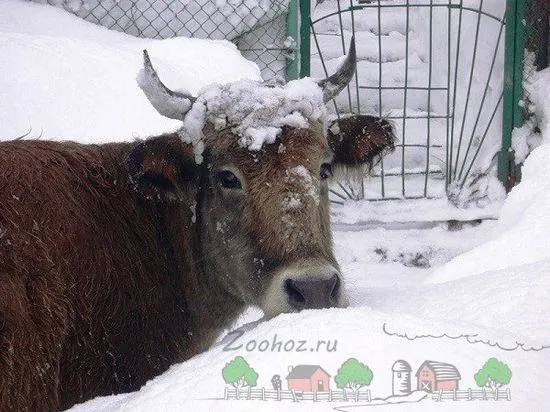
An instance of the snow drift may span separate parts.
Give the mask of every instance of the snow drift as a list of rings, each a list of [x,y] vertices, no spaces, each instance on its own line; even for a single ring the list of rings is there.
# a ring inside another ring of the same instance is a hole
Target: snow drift
[[[345,408],[349,403],[299,402],[225,401],[221,369],[239,354],[259,373],[258,386],[270,388],[272,375],[277,374],[284,380],[289,365],[320,364],[333,378],[343,361],[354,356],[375,372],[370,388],[375,398],[391,396],[392,379],[391,366],[398,359],[406,359],[415,370],[427,359],[453,363],[461,372],[460,388],[476,387],[473,376],[490,357],[496,357],[508,364],[513,372],[511,401],[465,403],[449,401],[435,403],[430,398],[415,404],[393,405],[391,410],[529,410],[539,410],[545,404],[550,380],[550,291],[550,253],[546,243],[550,233],[549,145],[535,150],[526,163],[523,182],[509,195],[496,228],[485,223],[463,233],[452,241],[452,254],[465,251],[465,245],[490,240],[454,259],[447,265],[432,272],[395,263],[415,242],[418,230],[399,240],[383,229],[335,233],[335,248],[351,290],[352,307],[281,315],[245,333],[227,349],[220,345],[173,368],[150,382],[138,392],[96,399],[73,408],[78,411],[233,410],[332,410],[336,405]],[[181,122],[165,119],[156,113],[135,83],[136,73],[141,69],[141,50],[147,47],[168,87],[184,88],[194,93],[207,84],[232,82],[244,78],[260,80],[258,67],[242,58],[230,43],[188,39],[140,40],[91,25],[52,7],[11,0],[0,3],[0,139],[11,139],[30,131],[30,137],[70,139],[86,142],[125,140],[180,128]],[[259,350],[248,342],[306,342],[307,351]],[[385,242],[387,262],[373,259],[372,245]],[[550,103],[540,98],[538,109],[550,118]],[[444,230],[438,227],[429,232],[437,245]],[[252,310],[239,323],[262,316]],[[435,258],[427,261],[435,266],[442,263]],[[538,84],[549,90],[550,80]],[[550,135],[547,125],[543,127],[545,136]],[[329,352],[326,341],[336,348]],[[431,273],[425,284],[422,278]]]
[[[12,139],[29,132],[29,137],[88,142],[125,141],[176,130],[182,123],[161,117],[149,103],[136,83],[136,75],[142,67],[142,49],[148,49],[164,82],[173,89],[183,88],[195,94],[204,86],[214,83],[226,83],[245,78],[261,80],[259,70],[255,64],[244,59],[231,42],[180,38],[161,40],[148,40],[138,39],[94,25],[53,7],[11,0],[7,0],[1,3],[0,22],[0,121],[2,127],[0,139]]]

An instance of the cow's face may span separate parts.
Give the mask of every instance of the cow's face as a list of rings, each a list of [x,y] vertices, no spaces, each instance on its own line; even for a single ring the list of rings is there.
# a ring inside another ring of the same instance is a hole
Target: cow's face
[[[328,194],[327,181],[331,176],[333,154],[320,124],[316,124],[307,129],[285,127],[277,140],[254,152],[240,146],[230,130],[218,132],[207,130],[213,138],[207,140],[205,156],[208,184],[201,208],[202,229],[209,239],[206,252],[210,263],[223,270],[227,287],[246,303],[260,306],[268,316],[306,308],[341,307],[347,304],[339,268],[333,254],[328,212]]]
[[[268,317],[309,308],[345,307],[347,303],[342,276],[333,252],[329,218],[328,184],[334,170],[342,166],[353,167],[372,164],[387,150],[393,148],[393,131],[386,121],[368,116],[355,116],[339,120],[328,131],[324,118],[308,119],[306,126],[282,125],[274,139],[251,150],[230,120],[220,127],[219,121],[205,121],[200,132],[200,139],[180,139],[173,135],[156,138],[143,144],[141,149],[139,173],[148,181],[146,187],[165,201],[180,201],[185,208],[194,207],[193,223],[199,234],[205,276],[216,276],[216,282],[243,304],[260,306]],[[151,101],[165,116],[176,112],[157,107],[158,91],[178,100],[173,107],[185,105],[185,97],[165,89],[150,65],[150,80],[158,80],[156,95],[152,97],[145,91]],[[339,85],[330,84],[331,90],[319,94],[331,97]],[[257,116],[254,108],[246,117]],[[195,190],[188,190],[191,183]],[[194,199],[188,198],[191,191]]]

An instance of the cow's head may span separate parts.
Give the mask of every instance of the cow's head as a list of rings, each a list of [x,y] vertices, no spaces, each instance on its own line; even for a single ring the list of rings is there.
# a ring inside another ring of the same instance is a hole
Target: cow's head
[[[138,83],[152,104],[162,115],[182,120],[183,126],[179,133],[147,140],[137,149],[138,171],[141,190],[166,202],[179,201],[184,208],[195,207],[194,222],[199,238],[206,276],[214,276],[226,291],[244,304],[260,306],[268,317],[309,308],[345,307],[347,303],[341,272],[334,256],[329,219],[328,183],[337,168],[372,167],[384,153],[393,148],[394,137],[392,128],[385,120],[369,116],[351,116],[327,125],[325,103],[332,99],[349,83],[355,71],[355,47],[353,41],[347,58],[335,74],[322,81],[303,79],[278,86],[249,81],[241,81],[223,86],[216,85],[205,89],[196,97],[170,90],[161,82],[145,51],[144,67],[138,78]]]

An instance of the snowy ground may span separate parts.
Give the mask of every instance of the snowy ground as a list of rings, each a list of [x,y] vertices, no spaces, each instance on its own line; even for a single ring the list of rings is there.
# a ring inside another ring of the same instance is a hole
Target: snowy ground
[[[426,359],[451,363],[461,372],[460,389],[477,388],[473,376],[491,356],[505,362],[512,369],[511,401],[433,401],[430,397],[417,403],[391,405],[391,410],[442,410],[541,411],[547,409],[547,391],[550,384],[550,250],[546,243],[550,236],[550,126],[550,103],[542,92],[534,103],[541,120],[544,143],[529,156],[524,169],[524,180],[507,198],[498,221],[489,219],[478,225],[475,219],[498,217],[500,208],[460,211],[450,208],[444,200],[408,202],[347,203],[333,209],[335,251],[345,275],[352,307],[282,315],[247,332],[227,350],[221,345],[172,368],[134,393],[96,399],[73,409],[79,411],[238,410],[242,411],[333,410],[353,411],[387,406],[357,406],[353,402],[223,401],[225,384],[220,370],[237,355],[241,354],[259,374],[258,387],[271,388],[271,376],[281,374],[284,389],[288,365],[319,364],[331,375],[331,387],[335,390],[334,377],[343,361],[354,356],[375,372],[370,388],[373,398],[386,398],[392,394],[392,364],[399,359],[406,360],[413,368],[412,387],[416,388],[415,372]],[[0,139],[16,137],[32,128],[31,137],[36,137],[42,129],[43,138],[75,139],[83,142],[130,139],[177,128],[179,123],[161,119],[149,105],[135,84],[141,49],[147,46],[170,87],[185,87],[193,92],[207,83],[232,81],[242,77],[260,78],[256,66],[243,60],[229,43],[179,39],[162,41],[139,40],[90,25],[57,9],[14,0],[0,2]],[[538,91],[550,89],[550,75],[541,73],[536,84]],[[239,326],[262,315],[252,308],[238,321]],[[272,348],[260,352],[258,344],[266,339]],[[467,224],[447,223],[448,219],[475,221]],[[305,341],[305,351],[298,351],[298,341]],[[281,341],[283,350],[271,345]]]

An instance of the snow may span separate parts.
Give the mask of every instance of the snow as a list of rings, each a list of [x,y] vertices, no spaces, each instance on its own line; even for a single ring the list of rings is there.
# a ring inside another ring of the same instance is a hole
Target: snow
[[[174,36],[222,39],[233,39],[245,33],[258,24],[271,20],[286,9],[288,1],[255,0],[239,1],[218,0],[182,1],[168,3],[162,0],[155,0],[150,2],[130,0],[48,0],[54,5],[66,8],[81,17],[93,23],[123,31],[135,36],[154,38],[165,38]],[[46,0],[33,0],[40,4]]]
[[[12,0],[6,0],[1,3],[0,22],[0,109],[1,139],[11,139],[29,132],[29,137],[90,142],[124,141],[175,130],[181,126],[181,122],[160,117],[136,84],[136,77],[142,66],[142,49],[148,49],[160,76],[167,86],[174,89],[183,88],[194,94],[209,84],[231,82],[246,78],[260,81],[260,74],[256,65],[244,59],[233,44],[226,41],[219,41],[179,38],[163,40],[150,40],[138,39],[94,25],[53,7]]]
[[[280,135],[282,127],[286,125],[301,128],[307,127],[313,122],[326,123],[326,113],[322,91],[317,84],[310,77],[298,80],[291,81],[281,87],[275,87],[251,80],[242,80],[223,85],[210,85],[200,91],[197,100],[184,120],[182,132],[184,136],[199,136],[206,122],[213,124],[217,130],[228,128],[238,137],[240,146],[253,151],[259,151],[263,144],[274,143],[276,138]]]
[[[353,356],[373,369],[374,379],[369,387],[374,398],[389,398],[392,386],[391,368],[396,359],[406,360],[413,368],[412,387],[416,389],[414,373],[426,359],[454,364],[461,373],[460,389],[477,388],[473,376],[491,356],[504,362],[512,369],[511,401],[434,401],[431,397],[415,402],[391,405],[391,411],[484,410],[544,410],[550,381],[550,249],[546,244],[550,236],[550,101],[546,92],[550,87],[550,71],[539,72],[533,84],[532,102],[542,133],[541,145],[526,158],[522,182],[510,193],[499,213],[499,204],[456,211],[445,199],[385,202],[347,202],[332,209],[335,254],[344,273],[351,304],[350,308],[283,314],[267,322],[248,323],[263,317],[258,308],[250,308],[237,322],[235,327],[245,325],[244,334],[229,346],[241,346],[236,350],[225,350],[227,340],[181,364],[174,365],[165,373],[147,383],[139,392],[96,398],[72,409],[76,411],[159,411],[169,410],[310,411],[388,409],[388,405],[357,405],[353,402],[286,402],[247,400],[225,401],[221,369],[239,354],[259,373],[258,387],[271,388],[271,377],[278,373],[284,381],[289,365],[320,364],[330,375],[333,390],[335,374],[344,361]],[[133,139],[180,128],[181,122],[162,118],[150,105],[134,80],[142,65],[142,48],[148,49],[161,78],[173,89],[183,88],[203,97],[191,112],[198,125],[207,116],[217,124],[222,124],[221,113],[232,109],[223,104],[218,110],[209,95],[251,91],[250,82],[260,80],[258,67],[244,60],[230,43],[187,39],[141,40],[93,26],[55,8],[14,0],[0,2],[0,139],[10,139],[32,129],[31,137],[51,138],[95,142]],[[266,95],[271,108],[295,92],[296,100],[301,100],[312,84],[295,83],[287,90]],[[403,21],[401,13],[385,14],[381,31],[398,40]],[[304,104],[297,113],[277,116],[293,123],[323,114]],[[306,351],[278,349],[270,343],[306,342]],[[269,141],[271,134],[252,135],[251,140],[242,143],[255,145]],[[260,118],[262,126],[281,127],[270,114]],[[271,344],[265,352],[246,344],[266,340]],[[356,24],[367,29],[372,26],[372,17],[356,18]],[[402,55],[397,45],[386,58],[388,64]],[[305,200],[288,197],[288,208],[301,206]],[[411,58],[420,76],[422,60]],[[306,177],[299,167],[292,176]],[[472,222],[448,224],[448,219]],[[487,8],[498,4],[486,0]],[[423,46],[417,43],[419,57]],[[420,160],[408,166],[418,167]]]

